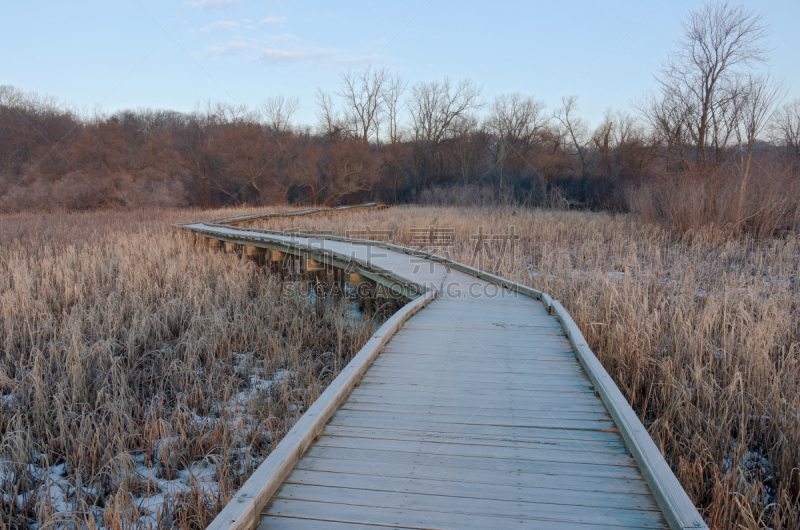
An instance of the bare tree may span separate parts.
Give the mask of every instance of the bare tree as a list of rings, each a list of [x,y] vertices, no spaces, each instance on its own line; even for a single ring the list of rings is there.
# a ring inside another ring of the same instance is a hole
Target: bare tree
[[[331,95],[318,89],[316,96],[317,102],[317,109],[316,113],[319,124],[320,132],[326,136],[330,141],[334,141],[342,136],[344,128],[341,116],[336,109]]]
[[[763,131],[784,95],[782,83],[767,76],[757,76],[749,75],[734,103],[736,107],[736,114],[739,118],[740,124],[736,131],[741,158],[742,174],[740,186],[738,210],[741,222],[745,219],[746,215],[744,204],[749,177],[751,161],[756,142],[759,136]]]
[[[678,166],[679,170],[684,171],[693,168],[694,151],[687,124],[689,110],[677,94],[670,92],[664,92],[658,97],[653,95],[647,96],[642,102],[638,102],[634,105],[651,127],[657,144],[665,147],[664,153],[666,160],[665,168],[669,172],[674,166]]]
[[[693,149],[691,155],[702,170],[709,161],[719,161],[738,125],[734,100],[739,96],[740,80],[752,66],[767,62],[769,49],[765,41],[770,32],[761,15],[747,10],[741,5],[733,6],[726,2],[705,3],[700,9],[692,11],[683,23],[684,34],[675,51],[662,65],[656,79],[660,86],[660,96],[648,104],[640,105],[652,124],[673,129],[667,135],[676,139],[686,134],[691,141]]]
[[[382,96],[386,117],[385,122],[387,130],[388,144],[383,148],[384,158],[384,167],[391,183],[393,201],[397,201],[397,194],[398,184],[403,173],[401,158],[406,146],[402,145],[403,139],[403,132],[400,127],[400,115],[404,106],[402,99],[408,83],[398,74],[389,77],[385,84]]]
[[[384,86],[390,78],[389,72],[384,68],[373,69],[371,66],[359,71],[348,70],[341,74],[342,85],[341,90],[337,93],[343,100],[345,105],[344,116],[345,122],[355,138],[366,144],[371,140],[378,141],[379,125],[384,107]]]
[[[379,168],[380,162],[369,145],[359,141],[348,141],[329,144],[325,161],[325,167],[321,172],[325,178],[317,179],[323,186],[322,191],[328,196],[325,200],[326,205],[335,205],[348,196],[356,197],[371,193],[380,176]]]
[[[502,185],[504,170],[519,170],[530,163],[530,159],[536,146],[540,143],[542,132],[549,122],[549,118],[545,118],[545,103],[518,93],[498,95],[492,104],[491,113],[484,126],[492,137],[488,147],[491,154]]]
[[[250,123],[257,120],[257,116],[243,104],[236,104],[220,101],[214,102],[209,99],[206,103],[206,110],[198,112],[204,119],[207,125],[215,124],[220,125],[236,125],[244,123]]]
[[[591,140],[600,157],[600,162],[607,177],[611,179],[638,177],[640,184],[645,170],[653,157],[652,143],[648,140],[643,128],[635,116],[624,110],[614,112],[609,108],[604,114],[603,122],[598,126]]]
[[[577,106],[577,96],[566,96],[561,99],[562,105],[554,113],[554,118],[561,126],[564,135],[568,140],[568,144],[573,151],[573,155],[577,156],[580,164],[580,172],[583,176],[587,171],[590,163],[592,144],[587,123],[583,119],[576,116]]]
[[[452,157],[455,172],[463,184],[468,184],[484,150],[485,143],[478,125],[478,118],[473,113],[465,113],[454,121],[452,142]]]
[[[777,147],[790,171],[792,186],[794,186],[794,182],[800,175],[800,99],[797,99],[784,105],[775,115],[770,129],[770,134],[772,141]]]
[[[291,122],[299,107],[299,99],[297,96],[291,97],[285,97],[281,95],[266,98],[261,106],[261,113],[267,126],[276,134],[283,134],[291,131]]]
[[[427,184],[441,146],[452,133],[455,120],[471,110],[481,107],[479,99],[481,91],[471,80],[465,79],[459,82],[457,86],[453,87],[448,77],[441,82],[420,82],[412,87],[412,94],[408,104],[411,115],[414,153],[414,185],[416,193],[421,191]]]
[[[29,169],[38,167],[44,173],[49,173],[52,181],[56,180],[61,167],[68,163],[64,146],[65,141],[75,137],[82,127],[80,122],[73,112],[62,106],[55,97],[20,90],[8,85],[1,85],[0,90],[0,176],[9,176],[20,171],[24,162],[28,161],[32,163]]]
[[[610,109],[607,109],[604,114],[603,122],[599,125],[592,137],[593,142],[600,155],[603,169],[609,177],[615,177],[618,173],[612,154],[614,147],[613,143],[614,139],[614,134],[619,124],[615,122],[615,118]]]
[[[400,129],[400,115],[404,106],[401,99],[407,87],[407,82],[398,74],[393,76],[389,76],[385,82],[382,97],[383,104],[386,114],[387,125],[388,129],[387,132],[390,144],[394,145],[402,142],[402,132]]]

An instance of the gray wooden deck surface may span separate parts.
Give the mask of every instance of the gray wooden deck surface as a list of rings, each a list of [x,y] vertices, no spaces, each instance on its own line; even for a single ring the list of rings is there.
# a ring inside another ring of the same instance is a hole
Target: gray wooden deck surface
[[[269,240],[328,250],[355,258],[437,291],[437,298],[408,320],[390,340],[266,504],[258,528],[292,529],[397,528],[437,529],[450,528],[670,528],[618,426],[584,370],[561,323],[547,312],[543,302],[420,257],[352,242],[272,234]],[[234,237],[239,229],[199,224],[184,227]]]

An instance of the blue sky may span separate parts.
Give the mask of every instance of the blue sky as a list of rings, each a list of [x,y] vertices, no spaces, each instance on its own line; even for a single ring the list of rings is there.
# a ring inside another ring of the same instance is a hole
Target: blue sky
[[[299,95],[301,106],[297,121],[314,125],[316,89],[336,91],[341,71],[371,65],[388,67],[413,82],[468,77],[483,87],[484,100],[490,100],[497,94],[516,91],[535,96],[553,107],[562,95],[578,95],[580,114],[596,126],[606,108],[624,108],[654,86],[653,74],[681,34],[680,19],[700,1],[668,0],[639,2],[603,0],[547,2],[408,0],[404,2],[346,1],[333,2],[228,0],[188,1],[184,0],[36,1],[3,3],[0,12],[5,28],[0,34],[0,83],[50,94],[75,107],[90,109],[99,106],[108,113],[125,108],[152,107],[188,111],[209,99],[257,105],[268,95]],[[745,6],[763,12],[773,31],[771,73],[786,80],[790,99],[800,97],[800,1],[746,0]]]

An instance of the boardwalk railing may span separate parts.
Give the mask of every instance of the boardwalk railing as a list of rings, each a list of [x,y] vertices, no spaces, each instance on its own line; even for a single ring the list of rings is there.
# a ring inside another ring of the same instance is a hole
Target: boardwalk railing
[[[626,451],[635,461],[667,524],[674,529],[706,528],[705,524],[641,422],[590,348],[578,327],[561,304],[542,292],[431,253],[382,242],[325,235],[293,234],[268,230],[232,226],[270,218],[303,215],[316,215],[384,207],[378,203],[330,210],[309,210],[279,214],[244,216],[178,226],[197,237],[294,256],[358,274],[412,300],[384,324],[301,418],[212,523],[210,529],[249,529],[257,526],[264,508],[303,455],[391,339],[411,316],[420,311],[444,292],[444,283],[409,273],[409,269],[394,270],[390,260],[374,259],[367,249],[382,249],[395,258],[402,255],[425,261],[541,302],[548,313],[557,319],[570,343],[575,355],[624,440]]]

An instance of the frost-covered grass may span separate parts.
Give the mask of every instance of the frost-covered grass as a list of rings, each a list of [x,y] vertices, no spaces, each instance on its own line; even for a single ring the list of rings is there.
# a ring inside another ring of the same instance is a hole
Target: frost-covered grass
[[[302,279],[289,286],[237,256],[195,247],[168,225],[173,222],[216,217],[242,212],[153,212],[2,216],[0,224],[0,528],[50,527],[204,528],[338,372],[370,337],[377,323],[361,317],[346,303],[328,303],[321,312]]]

